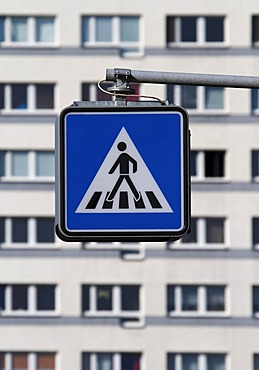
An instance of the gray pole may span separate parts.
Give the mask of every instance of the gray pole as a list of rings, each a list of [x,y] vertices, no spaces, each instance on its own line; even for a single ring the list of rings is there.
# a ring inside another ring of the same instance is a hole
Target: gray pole
[[[186,73],[167,72],[147,71],[134,70],[126,69],[115,68],[113,69],[106,69],[106,81],[117,81],[121,77],[126,78],[127,82],[132,82],[162,84],[189,85],[214,86],[221,87],[244,88],[259,88],[259,77],[255,76],[222,75],[216,74],[208,74]]]

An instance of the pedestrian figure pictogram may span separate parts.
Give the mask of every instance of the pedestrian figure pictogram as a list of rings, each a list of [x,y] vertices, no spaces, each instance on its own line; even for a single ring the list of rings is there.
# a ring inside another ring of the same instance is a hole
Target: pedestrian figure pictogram
[[[128,154],[126,153],[122,153],[118,158],[112,167],[109,172],[109,174],[113,174],[118,166],[120,175],[114,187],[111,192],[107,198],[107,201],[111,201],[113,200],[123,181],[124,180],[126,181],[130,188],[133,194],[136,201],[140,199],[140,194],[133,183],[130,177],[130,163],[132,163],[133,169],[133,173],[137,173],[137,161]],[[125,151],[127,147],[126,143],[124,142],[120,142],[117,146],[118,150],[121,151]]]
[[[75,212],[78,213],[141,213],[174,212],[166,199],[132,140],[124,127],[123,127],[111,147],[86,192],[82,198]]]

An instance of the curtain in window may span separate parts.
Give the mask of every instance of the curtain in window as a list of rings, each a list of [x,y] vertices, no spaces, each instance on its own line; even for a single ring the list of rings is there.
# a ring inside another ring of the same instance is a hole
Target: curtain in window
[[[138,42],[139,40],[139,18],[137,17],[121,17],[120,28],[120,37],[122,42]]]
[[[37,155],[37,167],[36,165],[37,171],[37,176],[48,176],[53,177],[55,174],[55,157],[54,152],[38,152]]]
[[[39,42],[46,42],[50,43],[54,42],[54,18],[52,17],[41,17],[36,20],[36,41]]]
[[[182,310],[185,311],[194,311],[198,309],[198,299],[197,295],[198,291],[196,286],[186,286],[182,287]]]
[[[225,287],[221,286],[215,286],[211,287],[207,287],[207,310],[212,311],[224,311],[225,307]]]
[[[22,353],[20,354],[13,354],[12,363],[12,370],[27,370],[28,368],[28,358],[27,354],[22,354]]]
[[[205,90],[205,108],[208,109],[223,109],[224,105],[223,98],[223,88],[217,87],[206,87]]]
[[[217,354],[210,354],[212,355],[207,355],[207,370],[225,370],[225,355]]]
[[[112,18],[108,17],[97,17],[96,20],[96,41],[99,42],[111,42],[112,40]]]
[[[37,359],[37,370],[54,370],[55,368],[55,355],[51,353],[40,353],[42,354],[38,354]]]
[[[187,354],[182,356],[182,370],[198,370],[198,356],[194,354]]]
[[[209,218],[206,223],[207,229],[206,237],[207,236],[206,242],[209,243],[224,243],[224,219],[220,218]]]
[[[18,152],[13,152],[12,159],[12,176],[26,176],[28,175],[27,160],[27,153],[25,152],[20,152],[16,151]]]
[[[97,370],[111,370],[113,369],[112,362],[112,355],[110,354],[99,354],[97,357]]]
[[[12,18],[11,31],[11,41],[16,42],[26,42],[28,38],[27,31],[27,18],[25,17],[14,17]]]

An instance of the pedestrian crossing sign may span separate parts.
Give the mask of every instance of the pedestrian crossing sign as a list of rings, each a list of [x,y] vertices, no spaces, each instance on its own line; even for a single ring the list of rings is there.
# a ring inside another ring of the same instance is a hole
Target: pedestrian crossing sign
[[[187,114],[182,108],[171,106],[138,106],[136,102],[133,106],[119,106],[91,105],[84,107],[69,106],[61,112],[57,121],[57,148],[56,152],[57,174],[57,233],[60,238],[67,241],[108,241],[177,240],[187,232],[189,225],[189,135]]]

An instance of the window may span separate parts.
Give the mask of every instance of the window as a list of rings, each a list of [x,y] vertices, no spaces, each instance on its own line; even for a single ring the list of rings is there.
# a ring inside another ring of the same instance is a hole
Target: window
[[[97,83],[83,83],[82,86],[82,95],[81,99],[84,101],[112,101],[112,95],[104,93],[98,88]],[[135,89],[135,94],[138,95],[140,94],[140,88],[139,84],[130,84],[131,88]],[[139,97],[130,96],[126,99],[129,101],[138,101]],[[110,87],[114,85],[111,83],[106,83],[102,85],[102,86],[106,91],[108,87]]]
[[[113,317],[126,318],[127,320],[131,319],[136,322],[140,321],[141,312],[140,293],[140,285],[123,285],[119,286],[113,285],[82,285],[82,308],[84,316],[92,316]]]
[[[205,286],[195,285],[167,285],[167,311],[171,316],[180,315],[207,315],[211,314],[215,315],[220,314],[226,314],[226,299],[225,295],[226,287],[221,285],[209,285]]]
[[[42,217],[37,218],[17,217],[0,217],[0,242],[2,247],[20,247],[35,247],[38,245],[46,245],[55,243],[54,226],[54,218]]]
[[[203,354],[199,353],[168,353],[167,358],[167,370],[227,370],[226,359],[226,354],[216,353]]]
[[[252,177],[253,181],[259,181],[259,150],[253,150],[252,153]]]
[[[49,46],[54,45],[55,39],[55,18],[50,16],[46,17],[18,16],[4,17],[0,17],[0,41],[2,44],[2,46]]]
[[[252,15],[252,43],[254,46],[258,46],[259,44],[259,17],[258,15],[254,15],[253,17]]]
[[[258,247],[259,249],[259,217],[256,217],[252,219],[252,235],[253,247],[257,249]]]
[[[55,156],[54,151],[0,151],[0,181],[37,181],[54,181],[55,171]]]
[[[252,299],[253,311],[253,315],[257,317],[258,316],[259,318],[259,286],[253,286],[252,289]]]
[[[54,110],[54,98],[55,86],[51,83],[27,84],[18,83],[20,84],[0,84],[0,109],[7,113],[10,112],[19,110],[19,112],[23,111],[27,113],[30,112],[32,113],[40,110],[42,113]]]
[[[215,114],[225,112],[225,89],[221,87],[197,86],[181,85],[167,85],[167,99],[171,102],[178,105],[182,106],[186,109],[193,113],[211,113]]]
[[[137,55],[141,53],[140,24],[140,16],[84,16],[82,19],[82,42],[85,47],[97,46],[101,47],[105,47],[109,46],[114,47],[119,47],[122,56],[133,55]]]
[[[225,174],[225,162],[226,152],[222,150],[210,150],[202,151],[192,150],[190,158],[190,169],[192,180],[204,181],[205,179],[209,179],[210,181],[215,180],[223,179],[226,175]]]
[[[112,370],[116,368],[118,370],[141,370],[141,353],[133,353],[129,352],[125,353],[114,353],[110,352],[104,353],[92,353],[84,352],[82,360],[82,370]]]
[[[253,370],[259,370],[259,354],[254,354],[253,361]]]
[[[224,16],[208,16],[204,17],[192,16],[182,16],[178,17],[172,16],[167,16],[167,46],[172,47],[177,45],[190,46],[203,46],[214,45],[220,46],[224,45],[225,41],[224,29],[225,27],[225,20]]]
[[[32,285],[16,284],[14,285],[0,285],[0,298],[1,314],[8,315],[23,315],[30,314],[35,315],[40,314],[47,315],[48,313],[52,314],[55,312],[56,306],[55,302],[56,286],[51,284],[49,285]]]
[[[201,247],[221,248],[226,245],[225,228],[225,218],[221,217],[213,217],[203,218],[191,217],[191,226],[189,234],[184,235],[182,239],[170,245],[171,248],[178,248],[176,247],[184,248],[188,248],[195,247],[193,248]]]
[[[11,369],[14,370],[22,370],[20,369],[26,370],[30,369],[31,370],[55,370],[55,353],[47,352],[49,353],[42,353],[40,352],[36,353],[31,351],[29,352],[0,352],[0,369],[3,370]]]

